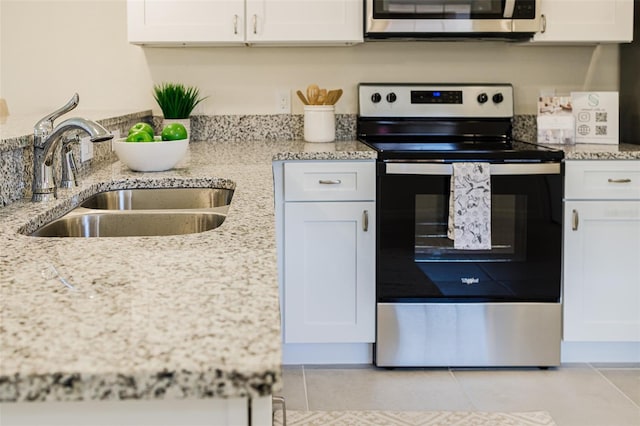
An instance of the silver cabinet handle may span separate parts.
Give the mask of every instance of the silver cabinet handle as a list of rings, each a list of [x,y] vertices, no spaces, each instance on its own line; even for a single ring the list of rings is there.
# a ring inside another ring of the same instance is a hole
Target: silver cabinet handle
[[[282,407],[282,424],[283,426],[287,426],[286,415],[286,407],[285,398],[281,396],[274,396],[276,395],[272,396],[272,404],[275,405],[276,403],[281,405]]]
[[[545,33],[546,31],[547,24],[546,17],[543,13],[541,16],[541,33]]]
[[[617,179],[609,178],[608,181],[610,183],[631,183],[631,179],[627,178]]]
[[[257,34],[257,14],[254,14],[253,17],[253,34]]]
[[[578,230],[579,220],[579,215],[577,210],[573,208],[572,213],[572,229],[573,231],[577,231]]]
[[[238,15],[236,14],[235,13],[233,21],[234,33],[236,36],[238,33]]]
[[[368,210],[364,210],[362,215],[363,227],[363,231],[366,232],[368,231],[369,223],[369,219]]]
[[[341,184],[341,180],[337,179],[320,179],[318,182],[321,184]]]

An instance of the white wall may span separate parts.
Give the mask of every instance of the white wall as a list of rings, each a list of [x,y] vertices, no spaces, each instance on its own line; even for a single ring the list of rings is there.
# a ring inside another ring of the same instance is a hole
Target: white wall
[[[7,99],[12,114],[33,112],[56,107],[66,102],[74,91],[80,92],[82,108],[93,109],[132,107],[152,108],[159,113],[151,94],[153,83],[172,81],[198,86],[202,94],[210,96],[195,112],[210,114],[275,114],[275,92],[279,89],[297,90],[315,82],[322,87],[345,89],[345,95],[337,106],[337,112],[357,113],[356,88],[358,82],[370,81],[401,82],[512,82],[516,89],[516,113],[535,113],[535,100],[540,89],[554,88],[561,92],[584,89],[597,90],[618,90],[618,46],[604,44],[597,50],[592,46],[524,46],[498,42],[373,42],[351,47],[306,47],[284,48],[251,47],[215,48],[152,48],[129,45],[126,40],[126,0],[0,0],[2,4],[1,24],[0,96]],[[301,113],[301,106],[294,94],[292,101],[293,113]]]

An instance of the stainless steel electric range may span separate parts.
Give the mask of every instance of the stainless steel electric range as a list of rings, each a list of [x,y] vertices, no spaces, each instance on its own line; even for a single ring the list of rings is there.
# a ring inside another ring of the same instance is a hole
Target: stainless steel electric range
[[[382,367],[462,366],[469,367],[506,366],[554,366],[560,364],[561,316],[562,160],[564,152],[513,140],[513,87],[508,84],[395,84],[361,83],[359,87],[358,139],[377,151],[377,246],[376,257],[377,325],[374,363]],[[473,237],[475,244],[462,245],[463,235]],[[481,171],[479,175],[470,174],[468,170]]]

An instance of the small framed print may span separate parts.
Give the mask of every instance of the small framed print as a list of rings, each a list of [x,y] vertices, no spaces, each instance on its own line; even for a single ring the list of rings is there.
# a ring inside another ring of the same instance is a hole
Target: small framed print
[[[575,133],[576,143],[607,144],[619,144],[619,92],[572,92],[573,114],[575,118]]]
[[[537,139],[538,143],[554,144],[571,144],[575,143],[575,120],[572,111],[571,96],[540,96],[538,100],[537,131]]]

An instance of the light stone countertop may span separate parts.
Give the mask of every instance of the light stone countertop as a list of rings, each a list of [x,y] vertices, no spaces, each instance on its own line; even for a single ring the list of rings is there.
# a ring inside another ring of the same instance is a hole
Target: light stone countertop
[[[594,144],[555,145],[547,144],[546,147],[563,150],[565,154],[565,160],[636,160],[640,159],[640,145],[630,144],[618,144],[614,145]]]
[[[0,210],[0,401],[56,401],[266,396],[278,391],[282,386],[280,320],[276,258],[272,160],[363,160],[375,158],[375,153],[358,142],[311,144],[296,142],[192,142],[186,158],[172,171],[153,173],[130,172],[120,161],[102,167],[83,180],[78,188],[60,191],[58,200],[50,203],[33,203],[23,199]],[[17,233],[18,229],[28,232],[67,211],[95,192],[124,187],[220,186],[235,189],[226,221],[218,228],[204,233],[161,237],[89,238],[36,238]],[[60,280],[45,273],[52,266],[79,290],[71,292]]]
[[[61,191],[58,201],[38,205],[24,199],[0,210],[0,401],[59,401],[80,400],[233,397],[270,395],[281,388],[281,349],[271,161],[277,160],[374,160],[375,152],[355,141],[312,145],[299,141],[272,142],[192,142],[187,157],[172,171],[156,173],[134,173],[118,162],[104,166],[83,180],[79,188]],[[122,187],[214,186],[236,188],[227,219],[220,228],[207,232],[180,236],[83,239],[34,238],[17,233],[18,228],[28,232],[67,211],[95,192]],[[567,160],[596,159],[640,159],[640,145],[549,145],[564,151]],[[0,151],[27,146],[34,117],[0,124]],[[44,278],[42,272],[52,265],[80,291],[72,292],[54,277]],[[97,117],[122,116],[120,112],[105,115],[102,111]]]

